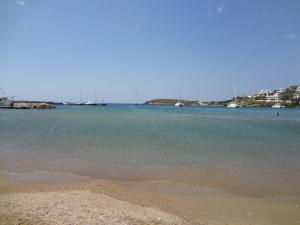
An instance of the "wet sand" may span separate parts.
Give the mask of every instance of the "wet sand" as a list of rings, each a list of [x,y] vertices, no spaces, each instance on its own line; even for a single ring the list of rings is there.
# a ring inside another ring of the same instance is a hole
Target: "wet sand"
[[[125,185],[135,189],[141,189],[163,194],[164,196],[168,196],[175,204],[173,207],[178,211],[183,213],[185,218],[187,218],[191,224],[232,225],[264,225],[268,224],[289,225],[295,225],[300,224],[300,198],[295,196],[289,196],[251,197],[247,197],[228,193],[223,190],[214,188],[182,184],[175,184],[156,182],[123,182]]]
[[[121,224],[169,224],[244,225],[263,225],[267,224],[288,225],[295,225],[300,224],[300,198],[289,196],[249,197],[228,193],[222,189],[183,183],[175,183],[167,181],[135,181],[129,182],[92,179],[84,179],[80,176],[70,175],[72,179],[64,179],[69,174],[37,172],[27,173],[23,176],[5,173],[0,173],[0,224]]]

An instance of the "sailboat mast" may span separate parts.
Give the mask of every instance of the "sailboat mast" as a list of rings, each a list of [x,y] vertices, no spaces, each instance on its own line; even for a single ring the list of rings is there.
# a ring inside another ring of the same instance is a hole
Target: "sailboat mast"
[[[97,102],[96,92],[95,94],[94,92],[94,102]]]
[[[82,100],[82,93],[80,88],[79,92],[79,96],[80,94],[79,98],[81,99],[79,99],[81,104]]]
[[[89,96],[89,90],[88,92],[87,90],[86,95],[85,101],[89,101],[90,97]]]
[[[234,101],[236,104],[236,88],[235,84],[233,85],[234,91]]]
[[[135,94],[136,100],[136,104],[138,104],[138,89],[136,87],[136,93]]]
[[[179,102],[181,102],[181,101],[182,95],[181,97],[182,93],[182,89],[180,85],[180,91]]]

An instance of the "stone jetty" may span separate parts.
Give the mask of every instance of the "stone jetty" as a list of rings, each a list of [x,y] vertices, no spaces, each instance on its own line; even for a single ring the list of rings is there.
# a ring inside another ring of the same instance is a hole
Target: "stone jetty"
[[[5,109],[51,109],[55,108],[54,104],[47,102],[28,101],[12,101],[7,98],[0,98],[0,108]]]
[[[13,102],[12,107],[12,108],[19,109],[54,109],[55,107],[54,105],[44,102]]]

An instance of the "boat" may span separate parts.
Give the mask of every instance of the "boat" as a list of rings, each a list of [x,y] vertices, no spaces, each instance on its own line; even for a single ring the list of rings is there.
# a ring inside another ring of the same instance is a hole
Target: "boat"
[[[182,91],[180,87],[180,96],[178,102],[175,103],[175,107],[183,107],[184,105],[181,101],[181,97]]]
[[[102,103],[100,103],[97,101],[97,97],[95,92],[94,95],[94,100],[92,101],[87,101],[83,104],[86,105],[94,105],[101,106],[105,106],[108,104],[104,103],[104,100],[102,100]]]
[[[178,102],[174,105],[177,107],[183,107],[185,105],[181,102]]]
[[[88,101],[83,104],[85,105],[98,105],[98,103],[94,101]]]
[[[79,93],[79,101],[74,104],[77,105],[85,105],[86,102],[84,101],[82,101],[82,93],[80,88]]]
[[[241,106],[235,103],[231,103],[226,106],[229,108],[238,108]]]
[[[103,99],[101,104],[100,102],[98,105],[101,106],[107,106],[107,102],[106,104],[104,101]]]
[[[75,102],[67,101],[63,101],[62,104],[65,105],[83,105],[84,103]]]
[[[13,106],[13,101],[8,98],[10,97],[0,97],[0,108],[12,108]]]
[[[236,89],[235,85],[233,86],[234,90],[234,102],[232,102],[226,106],[228,107],[226,108],[237,108],[242,107],[236,103]]]
[[[14,96],[10,98],[11,97],[7,97],[3,89],[1,87],[0,90],[0,108],[12,108],[13,106],[14,100]]]
[[[281,108],[285,108],[285,106],[284,106],[279,103],[276,104],[271,107],[273,108],[280,109]]]
[[[63,101],[62,104],[65,105],[76,105],[76,103],[75,102]]]

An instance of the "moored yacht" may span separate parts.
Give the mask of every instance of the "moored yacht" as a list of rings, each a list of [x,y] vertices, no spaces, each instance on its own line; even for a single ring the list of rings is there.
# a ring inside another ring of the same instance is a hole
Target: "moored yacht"
[[[276,104],[271,107],[273,108],[277,108],[275,109],[284,108],[286,107],[280,104],[281,103],[276,103]]]
[[[13,101],[11,100],[7,97],[0,97],[0,108],[11,108],[13,105]]]
[[[98,103],[94,101],[88,101],[83,104],[85,105],[98,105]]]
[[[181,102],[178,102],[174,105],[177,107],[183,107],[185,105]]]
[[[181,101],[181,93],[182,91],[180,87],[180,96],[178,102],[175,103],[175,107],[183,107],[184,105]]]
[[[229,108],[238,108],[241,106],[239,105],[234,102],[235,103],[231,103],[226,106]]]
[[[61,104],[66,105],[76,105],[76,103],[74,102],[67,101],[63,101],[63,103]]]
[[[97,97],[95,92],[94,94],[94,100],[89,100],[84,103],[84,105],[103,105],[97,101]]]
[[[75,105],[85,105],[85,102],[79,101],[81,102],[76,102]]]
[[[233,86],[234,90],[234,102],[232,102],[226,106],[229,108],[237,108],[242,107],[235,102],[237,102],[236,99],[236,89],[235,85]]]

